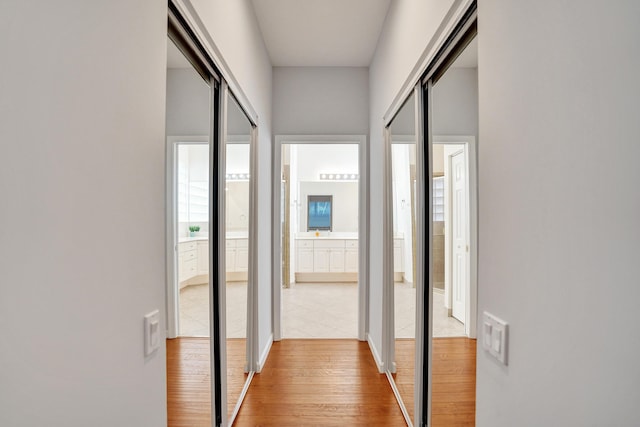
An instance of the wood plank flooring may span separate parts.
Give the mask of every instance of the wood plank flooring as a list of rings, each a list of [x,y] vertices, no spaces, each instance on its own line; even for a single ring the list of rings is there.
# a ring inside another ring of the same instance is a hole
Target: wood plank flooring
[[[211,389],[210,360],[209,355],[210,349],[209,338],[193,338],[183,337],[167,340],[167,388],[168,426],[182,427],[211,426]],[[227,339],[228,401],[228,414],[231,414],[248,376],[244,372],[246,339]]]
[[[234,426],[340,425],[405,426],[404,420],[385,376],[378,373],[367,343],[350,340],[307,340],[301,339],[275,342],[262,373],[255,376]],[[475,361],[476,341],[465,338],[435,338],[433,342],[433,400],[432,423],[434,427],[475,426]],[[168,414],[169,426],[210,426],[210,407],[209,340],[205,338],[181,338],[167,341]],[[398,359],[410,357],[414,345],[412,340],[402,340],[402,345],[396,345]],[[413,374],[399,369],[395,380],[413,391]]]
[[[476,349],[476,340],[460,337],[453,338],[433,338],[432,379],[432,427],[473,427],[475,423]],[[396,343],[396,353],[397,369],[394,379],[407,409],[413,420],[414,404],[414,367],[415,341],[411,339],[398,339]]]
[[[306,425],[339,426],[405,426],[404,419],[385,375],[379,374],[367,343],[351,340],[290,339],[274,343],[262,373],[255,376],[234,426],[302,426]]]

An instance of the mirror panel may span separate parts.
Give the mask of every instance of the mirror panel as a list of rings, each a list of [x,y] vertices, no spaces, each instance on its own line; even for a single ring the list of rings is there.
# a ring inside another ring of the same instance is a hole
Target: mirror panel
[[[416,212],[416,152],[415,109],[414,95],[410,96],[390,125],[392,198],[393,233],[394,303],[395,371],[393,378],[403,403],[411,419],[414,420],[415,332],[416,310],[416,282],[415,278],[416,262],[416,227],[417,223]]]
[[[233,97],[229,95],[225,145],[225,222],[226,328],[227,366],[227,403],[229,424],[233,421],[234,412],[248,375],[247,332],[249,275],[250,224],[251,194],[250,196],[251,144],[252,125]]]

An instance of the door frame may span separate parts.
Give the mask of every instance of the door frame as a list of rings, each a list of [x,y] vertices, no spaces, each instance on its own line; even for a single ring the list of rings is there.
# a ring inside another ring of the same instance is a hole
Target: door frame
[[[366,135],[275,135],[272,154],[272,283],[273,287],[272,310],[273,340],[278,341],[282,339],[282,324],[281,319],[282,311],[282,293],[281,286],[282,280],[281,215],[281,188],[282,144],[358,144],[359,174],[359,212],[358,235],[359,246],[358,257],[358,340],[365,341],[368,330],[368,304],[369,282],[368,277],[369,255],[369,242],[368,235],[369,231],[368,154],[367,139]]]
[[[465,295],[465,308],[466,312],[465,333],[468,338],[477,338],[477,281],[478,255],[477,251],[478,245],[478,219],[477,214],[478,210],[477,177],[477,145],[475,136],[467,135],[434,135],[432,144],[453,145],[463,145],[466,157],[466,169],[468,182],[469,238],[470,253],[469,256],[469,279],[466,286]],[[449,271],[449,279],[451,275]]]

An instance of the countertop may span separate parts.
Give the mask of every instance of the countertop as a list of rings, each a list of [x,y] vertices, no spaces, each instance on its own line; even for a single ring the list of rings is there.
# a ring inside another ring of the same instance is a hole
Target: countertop
[[[209,235],[203,235],[191,237],[187,236],[179,237],[178,242],[183,243],[197,241],[205,241],[209,239]],[[227,240],[232,239],[247,239],[248,237],[247,232],[229,232],[225,235]]]

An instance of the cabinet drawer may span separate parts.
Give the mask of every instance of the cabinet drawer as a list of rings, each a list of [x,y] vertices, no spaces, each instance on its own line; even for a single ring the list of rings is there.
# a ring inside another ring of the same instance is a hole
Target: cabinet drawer
[[[237,239],[236,242],[236,247],[241,248],[247,248],[248,246],[248,239]]]
[[[182,253],[183,258],[185,261],[194,260],[197,258],[197,250],[190,250]]]
[[[192,277],[196,275],[197,275],[197,261],[196,259],[192,259],[184,262],[185,272],[186,277]]]
[[[358,248],[358,240],[346,240],[345,243],[345,247],[348,248]]]
[[[180,252],[190,251],[191,250],[195,250],[197,246],[197,242],[195,241],[191,241],[193,242],[187,242],[179,243],[178,247]]]
[[[300,248],[313,248],[313,241],[311,240],[297,240],[297,247]]]
[[[314,248],[344,248],[345,246],[345,241],[343,240],[336,240],[330,239],[332,240],[318,240],[314,241]]]

